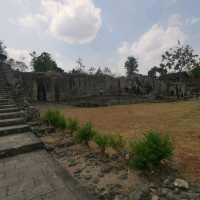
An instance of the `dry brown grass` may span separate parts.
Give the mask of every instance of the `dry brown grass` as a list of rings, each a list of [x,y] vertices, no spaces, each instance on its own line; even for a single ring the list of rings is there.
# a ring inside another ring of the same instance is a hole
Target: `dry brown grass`
[[[88,108],[82,108],[70,107],[63,105],[47,104],[49,105],[38,105],[38,108],[43,112],[50,108],[55,108],[60,110],[64,113],[66,117],[73,117],[78,119],[82,123],[87,121],[91,121],[97,129],[107,133],[118,133],[125,136],[127,138],[137,138],[139,137],[149,130],[156,130],[160,132],[169,134],[173,138],[175,149],[175,163],[182,173],[188,178],[195,182],[200,183],[200,102],[191,101],[189,102],[167,103],[150,104],[150,103],[108,107]]]

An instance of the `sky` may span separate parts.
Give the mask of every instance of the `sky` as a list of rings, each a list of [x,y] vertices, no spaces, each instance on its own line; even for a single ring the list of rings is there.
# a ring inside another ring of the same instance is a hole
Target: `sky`
[[[196,52],[200,53],[200,15],[199,11],[200,5],[200,0],[99,0],[7,0],[0,3],[0,38],[7,47],[7,51],[9,56],[17,60],[23,60],[28,66],[31,59],[30,52],[35,51],[39,54],[44,51],[51,53],[53,58],[57,61],[58,65],[66,71],[70,70],[77,65],[76,61],[81,58],[85,66],[103,67],[109,67],[116,75],[122,75],[125,73],[124,64],[128,56],[135,56],[138,60],[140,73],[146,74],[150,68],[160,63],[162,53],[168,49],[177,45],[178,40],[183,44],[188,44],[192,46]]]

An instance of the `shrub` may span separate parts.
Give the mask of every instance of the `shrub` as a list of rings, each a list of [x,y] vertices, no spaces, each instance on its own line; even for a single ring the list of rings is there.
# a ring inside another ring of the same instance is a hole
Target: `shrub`
[[[104,154],[105,154],[106,147],[108,147],[110,143],[110,139],[108,135],[100,134],[96,134],[94,138],[95,143],[98,145],[101,150],[101,153]]]
[[[120,135],[110,135],[109,138],[109,146],[115,150],[119,153],[121,153],[125,145],[125,141],[124,141],[122,136]]]
[[[91,139],[92,141],[92,139],[96,133],[94,129],[93,128],[92,124],[89,122],[85,123],[81,128],[80,127],[76,134],[75,136],[77,141],[81,143],[86,143],[84,144],[88,145],[88,143]]]
[[[65,129],[66,127],[66,121],[64,115],[62,114],[57,110],[49,110],[45,113],[44,118],[44,120],[50,125],[56,128]]]
[[[138,141],[130,143],[129,156],[129,161],[130,167],[134,167],[137,169],[145,170],[146,169],[151,169],[156,167],[160,167],[161,161],[168,159],[173,155],[173,149],[171,141],[169,137],[165,136],[161,137],[159,133],[151,131],[142,139]]]
[[[66,122],[66,127],[70,132],[72,134],[79,129],[79,123],[76,119],[68,118]]]

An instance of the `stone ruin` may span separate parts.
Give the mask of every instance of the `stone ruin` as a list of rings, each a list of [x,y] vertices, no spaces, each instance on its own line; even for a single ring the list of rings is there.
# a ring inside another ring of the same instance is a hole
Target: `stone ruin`
[[[21,72],[13,70],[8,64],[2,63],[0,67],[4,69],[8,83],[12,86],[14,95],[19,99],[19,102],[63,102],[70,105],[81,106],[103,106],[117,104],[125,104],[141,102],[148,102],[171,101],[182,99],[198,98],[200,91],[200,81],[191,79],[191,77],[186,73],[182,73],[181,83],[178,79],[176,73],[163,76],[159,78],[152,78],[147,76],[136,74],[129,78],[123,77],[114,77],[101,74],[95,75],[72,73],[61,73],[49,72],[45,73],[31,72]]]

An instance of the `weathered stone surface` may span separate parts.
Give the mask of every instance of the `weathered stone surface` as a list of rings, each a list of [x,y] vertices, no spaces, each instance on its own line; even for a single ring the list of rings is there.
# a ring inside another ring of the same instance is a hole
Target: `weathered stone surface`
[[[174,186],[180,188],[185,189],[189,189],[189,185],[188,182],[182,179],[178,179],[178,177],[174,182]]]
[[[0,199],[7,200],[13,199],[18,200],[26,199],[27,200],[31,199],[54,200],[91,200],[90,196],[85,195],[80,192],[80,190],[77,194],[76,188],[72,188],[74,183],[71,183],[70,178],[68,181],[61,179],[58,173],[60,170],[54,162],[52,158],[43,150],[26,154],[22,154],[14,157],[4,159],[0,159],[0,172],[6,177],[3,179],[1,179],[0,185],[1,191],[0,195]],[[8,190],[5,189],[8,188]]]

